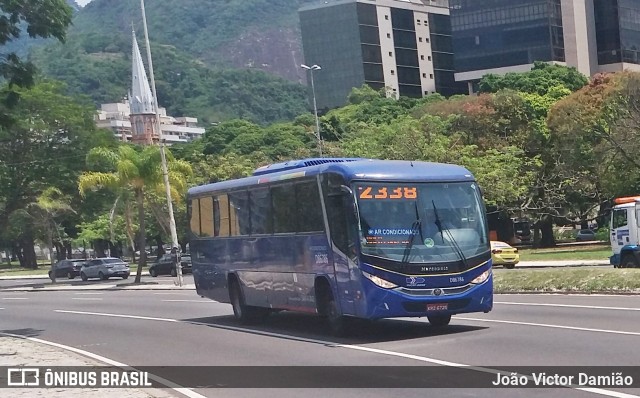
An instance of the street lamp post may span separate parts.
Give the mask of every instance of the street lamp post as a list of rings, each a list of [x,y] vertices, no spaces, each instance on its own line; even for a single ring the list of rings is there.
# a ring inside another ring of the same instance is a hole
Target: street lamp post
[[[165,151],[165,145],[161,128],[159,109],[154,73],[149,40],[144,0],[140,0],[142,13],[147,55],[150,73],[151,85],[156,116],[156,123],[158,131],[163,179],[165,187],[169,218],[170,231],[172,240],[172,248],[178,248],[176,255],[176,273],[179,286],[183,286],[183,282],[179,246],[171,196],[171,189],[168,174],[168,169]],[[145,251],[145,248],[140,249]]]
[[[313,72],[318,70],[322,70],[320,66],[315,64],[311,66],[308,66],[302,63],[301,67],[306,70],[310,72],[311,85],[312,91],[314,112],[316,125],[316,137],[317,137],[320,156],[321,157],[323,156],[322,147],[322,140],[320,130],[320,125],[318,115],[316,98]]]

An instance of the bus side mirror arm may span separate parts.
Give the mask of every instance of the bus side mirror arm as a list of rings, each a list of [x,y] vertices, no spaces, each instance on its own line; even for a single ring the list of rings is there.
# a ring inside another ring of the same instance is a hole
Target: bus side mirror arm
[[[340,185],[337,190],[330,189],[330,191],[327,195],[331,197],[340,196],[353,196],[353,192],[348,186],[344,185]]]
[[[352,189],[345,185],[341,185],[340,187],[340,191],[344,194],[346,194],[350,196],[353,196],[353,192]]]

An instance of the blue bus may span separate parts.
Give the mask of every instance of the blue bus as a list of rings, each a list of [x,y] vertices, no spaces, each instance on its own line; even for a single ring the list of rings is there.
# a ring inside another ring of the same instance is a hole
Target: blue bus
[[[491,311],[493,303],[492,265],[485,210],[479,186],[468,169],[455,165],[409,161],[322,158],[291,161],[259,168],[249,177],[194,187],[188,191],[188,209],[192,270],[197,292],[200,296],[231,304],[236,318],[245,323],[261,321],[271,312],[287,310],[318,314],[326,318],[333,332],[341,333],[348,318],[426,317],[433,326],[447,326],[453,314]]]

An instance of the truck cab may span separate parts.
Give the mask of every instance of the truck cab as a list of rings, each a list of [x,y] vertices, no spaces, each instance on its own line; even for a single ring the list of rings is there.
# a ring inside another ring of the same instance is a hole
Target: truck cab
[[[640,196],[615,198],[615,205],[612,210],[610,221],[610,240],[613,254],[610,258],[610,263],[617,268],[636,268],[640,266],[640,254],[638,220],[640,219]]]

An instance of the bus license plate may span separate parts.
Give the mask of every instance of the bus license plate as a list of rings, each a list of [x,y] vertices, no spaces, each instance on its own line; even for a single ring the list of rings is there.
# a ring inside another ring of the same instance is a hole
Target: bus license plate
[[[427,311],[441,311],[448,310],[448,303],[439,303],[435,304],[427,304]]]

